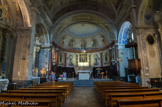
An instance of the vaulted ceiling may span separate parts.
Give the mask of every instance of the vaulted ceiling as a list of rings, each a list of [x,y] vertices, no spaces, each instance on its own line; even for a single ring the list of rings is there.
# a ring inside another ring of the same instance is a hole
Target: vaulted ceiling
[[[42,3],[42,4],[46,10],[51,20],[54,22],[60,17],[66,13],[69,12],[76,10],[87,10],[96,11],[106,15],[112,19],[113,20],[115,20],[117,17],[119,13],[121,8],[123,5],[122,6],[124,0],[43,0]],[[131,0],[127,1],[129,2]]]
[[[55,42],[59,42],[65,34],[70,35],[74,37],[81,37],[94,36],[98,34],[96,33],[103,33],[108,43],[112,43],[110,42],[117,39],[117,32],[115,26],[121,21],[117,19],[121,17],[118,16],[124,17],[125,14],[128,6],[130,5],[130,0],[39,0],[39,3],[34,0],[30,0],[34,2],[39,6],[37,6],[40,11],[42,15],[42,17],[48,16],[48,17],[52,24],[51,27],[51,40],[54,40]],[[46,14],[46,15],[43,15],[43,13]]]

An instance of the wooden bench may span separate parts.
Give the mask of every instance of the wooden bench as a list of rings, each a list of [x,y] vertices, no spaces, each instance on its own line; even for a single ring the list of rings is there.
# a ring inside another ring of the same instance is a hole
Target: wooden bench
[[[64,90],[8,90],[8,93],[19,93],[24,94],[24,93],[28,94],[26,93],[33,94],[49,94],[49,93],[53,94],[57,93],[55,94],[59,94],[63,95],[63,99],[65,100],[67,96],[66,91]]]
[[[156,97],[152,98],[148,99],[149,98],[141,99],[125,99],[117,100],[117,107],[162,107],[162,98],[157,98]]]
[[[105,100],[106,104],[107,107],[108,103],[108,101],[111,106],[112,107],[114,107],[112,106],[118,102],[115,101],[123,99],[142,99],[155,97],[158,98],[162,97],[162,92],[141,92],[137,93],[110,93],[106,95],[106,102]]]
[[[149,98],[149,99],[154,98],[158,98],[162,97],[162,92],[159,92],[160,89],[159,88],[151,89],[147,88],[149,87],[142,87],[136,84],[129,83],[117,81],[118,82],[96,82],[94,83],[97,91],[99,92],[99,94],[107,107],[109,103],[111,107],[113,107],[113,105],[117,105],[117,102],[123,100],[141,100],[145,99],[145,100]],[[121,107],[134,107],[133,104],[128,106],[126,106],[126,102],[125,104],[122,102],[122,104],[121,103],[120,106]],[[148,107],[154,107],[154,105],[158,107],[162,107],[162,106],[159,106],[159,100],[158,103],[154,104]],[[138,106],[134,106],[137,107],[144,107],[145,105],[145,104],[141,106],[140,105]],[[121,105],[124,105],[125,106],[121,106]]]
[[[160,88],[149,88],[143,89],[144,88],[140,89],[119,89],[113,90],[115,89],[110,89],[104,90],[101,94],[103,95],[101,96],[106,96],[106,93],[135,93],[139,92],[137,93],[142,92],[159,92],[160,90]]]
[[[0,101],[5,101],[16,102],[16,103],[20,101],[25,101],[29,102],[31,101],[41,103],[36,107],[43,107],[62,106],[62,104],[68,94],[69,94],[73,87],[73,82],[48,82],[33,86],[32,86],[28,88],[21,88],[18,90],[8,90],[8,93],[1,93],[0,96]],[[19,107],[22,105],[10,105],[9,106]],[[35,107],[33,106],[29,106],[28,104],[28,107]],[[5,106],[6,105],[1,105],[0,107],[3,106]],[[6,100],[3,100],[4,99]]]
[[[7,97],[0,97],[0,103],[1,101],[0,107],[25,107],[23,106],[30,107],[52,107],[53,99],[38,99],[40,98],[35,99],[31,98],[30,100],[30,98],[26,99],[19,98]]]
[[[31,94],[27,93],[29,94],[15,93],[6,93],[8,94],[4,93],[2,93],[1,92],[0,97],[6,98],[4,99],[9,98],[14,98],[12,99],[17,98],[21,98],[23,100],[40,99],[41,100],[48,99],[52,99],[53,101],[53,103],[56,107],[61,105],[61,102],[60,101],[62,100],[61,96],[63,95],[59,94]]]

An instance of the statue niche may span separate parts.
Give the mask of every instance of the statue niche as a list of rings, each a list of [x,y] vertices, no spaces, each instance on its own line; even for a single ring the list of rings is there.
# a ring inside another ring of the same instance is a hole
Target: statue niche
[[[73,39],[71,41],[70,39],[69,45],[68,43],[69,48],[74,48],[75,41]]]
[[[105,62],[103,63],[107,64],[108,62],[108,53],[106,51],[105,56]]]
[[[94,38],[94,40],[92,40],[92,48],[96,48],[97,46],[97,42]]]
[[[94,65],[98,65],[98,55],[96,54],[94,54]]]
[[[69,65],[71,66],[75,65],[73,63],[73,56],[71,55],[69,55]]]
[[[85,49],[86,47],[86,43],[83,39],[81,42],[81,49]]]

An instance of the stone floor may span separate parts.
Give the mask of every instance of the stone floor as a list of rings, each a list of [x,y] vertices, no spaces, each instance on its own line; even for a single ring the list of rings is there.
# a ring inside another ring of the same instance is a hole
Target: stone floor
[[[65,102],[64,107],[102,107],[100,104],[100,103],[97,98],[97,95],[94,87],[74,87],[73,91],[71,93],[68,97],[66,101]]]

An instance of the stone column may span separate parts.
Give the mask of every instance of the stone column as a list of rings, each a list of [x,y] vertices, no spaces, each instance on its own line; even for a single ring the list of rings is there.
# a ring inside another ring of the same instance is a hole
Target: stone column
[[[100,53],[100,57],[101,63],[101,67],[103,67],[103,55],[104,54]]]
[[[31,29],[30,42],[30,49],[29,62],[28,75],[28,80],[31,80],[32,76],[32,70],[33,66],[32,68],[33,62],[32,64],[33,60],[33,53],[34,45],[35,37],[36,29],[37,15],[37,10],[34,8],[32,8],[32,25]]]
[[[66,63],[67,53],[64,53],[64,67],[66,67]]]
[[[35,37],[36,20],[37,18],[36,9],[32,9],[32,28],[25,29],[23,30],[24,29],[17,30],[17,40],[15,54],[13,72],[12,80],[17,82],[20,82],[20,85],[24,86],[24,87],[28,85],[30,85],[30,84],[32,77],[32,73],[33,57],[33,47],[34,47],[33,45]]]
[[[159,43],[158,46],[160,50],[159,51],[161,64],[161,77],[162,75],[162,26],[161,29],[160,27],[158,31],[160,35],[159,34],[159,38],[157,34],[156,37],[158,39],[160,39],[156,41]]]
[[[58,59],[59,61],[58,57],[59,53],[57,49],[56,51],[56,64],[55,64],[57,67],[58,63]]]
[[[141,62],[141,76],[142,82],[141,80],[142,86],[149,86],[148,82],[149,80],[149,74],[150,76],[148,69],[148,62],[146,50],[146,47],[145,40],[146,42],[145,37],[145,33],[144,32],[146,31],[142,30],[138,30],[137,35],[137,42],[138,46],[137,44],[138,48],[138,55]]]
[[[137,31],[137,35],[138,51],[138,55],[140,60],[141,58],[141,76],[142,82],[141,82],[143,86],[149,86],[151,85],[147,83],[149,83],[151,78],[161,78],[161,74],[160,57],[158,43],[157,44],[156,37],[153,35],[155,35],[155,31],[153,27],[149,27],[145,26],[146,27],[139,27]],[[153,44],[149,44],[148,40],[147,42],[147,36],[150,35],[151,35],[154,40],[154,43]]]
[[[118,58],[119,62],[119,66],[120,76],[121,79],[125,79],[125,75],[127,74],[125,74],[124,61],[123,55],[124,51],[123,53],[125,46],[126,45],[119,45],[118,48],[119,54]]]
[[[91,54],[89,54],[89,67],[91,67]]]
[[[51,74],[52,67],[53,63],[52,65],[53,59],[52,55],[53,56],[52,52],[52,48],[50,48],[49,55],[49,59],[48,72],[48,78]]]
[[[29,58],[29,53],[30,43],[30,39],[29,34],[30,36],[30,30],[22,30],[21,28],[21,31],[17,31],[17,40],[15,53],[14,60],[13,72],[12,79],[13,82],[20,82],[21,85],[27,85],[28,78],[28,74]]]

